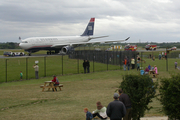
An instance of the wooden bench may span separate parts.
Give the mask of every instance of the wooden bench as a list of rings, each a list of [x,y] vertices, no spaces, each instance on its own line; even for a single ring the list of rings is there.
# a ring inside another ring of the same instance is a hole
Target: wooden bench
[[[158,78],[158,74],[159,76],[158,72],[156,75],[155,73],[151,75],[155,76],[155,78]]]
[[[59,87],[59,88],[61,92],[61,87],[63,87],[63,84],[59,84],[57,87],[56,85],[55,88]]]
[[[63,87],[63,84],[59,84],[58,86],[53,86],[56,88],[59,87],[59,88],[61,92],[61,87]],[[47,85],[45,86],[48,88],[48,92],[50,90],[51,86]],[[40,85],[40,88],[44,88],[44,85]]]

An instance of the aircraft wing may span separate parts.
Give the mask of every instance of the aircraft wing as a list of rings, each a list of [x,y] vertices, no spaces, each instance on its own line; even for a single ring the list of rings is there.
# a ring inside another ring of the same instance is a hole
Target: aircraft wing
[[[92,44],[97,43],[114,43],[114,42],[118,43],[126,41],[131,37],[129,37],[124,40],[110,40],[98,41],[88,41],[87,44],[90,43]]]
[[[59,47],[60,48],[65,46],[69,46],[76,47],[81,45],[88,44],[101,43],[111,43],[115,42],[118,43],[126,41],[131,37],[129,37],[124,40],[111,40],[99,41],[95,41],[81,42],[76,43],[64,44],[56,44],[51,46],[51,47],[55,47],[58,48]],[[93,39],[105,37],[106,36],[102,36],[100,37],[94,37],[89,39]]]

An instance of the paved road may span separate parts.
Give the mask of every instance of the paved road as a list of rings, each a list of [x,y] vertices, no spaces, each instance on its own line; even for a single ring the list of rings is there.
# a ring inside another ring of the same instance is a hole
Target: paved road
[[[168,120],[168,117],[144,117],[139,120]]]
[[[145,117],[139,119],[141,120],[168,120],[168,117],[157,117],[153,116],[155,117]],[[95,120],[99,120],[101,119],[97,119]],[[106,119],[109,120],[111,119]]]
[[[60,56],[60,54],[53,55],[39,54],[34,54],[31,56],[26,56],[28,55],[22,56],[18,56],[10,57],[12,56],[7,57],[2,55],[0,55],[0,58],[8,58],[6,59],[11,58],[21,58],[34,57],[38,57],[51,56]]]

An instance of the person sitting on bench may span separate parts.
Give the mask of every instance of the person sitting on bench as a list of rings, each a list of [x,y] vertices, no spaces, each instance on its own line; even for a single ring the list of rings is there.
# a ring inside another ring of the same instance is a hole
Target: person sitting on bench
[[[59,85],[59,81],[57,77],[55,76],[57,75],[53,75],[53,80],[50,81],[55,82],[54,86],[58,86]],[[56,87],[55,89],[57,91]],[[54,92],[54,89],[52,89],[53,90]]]

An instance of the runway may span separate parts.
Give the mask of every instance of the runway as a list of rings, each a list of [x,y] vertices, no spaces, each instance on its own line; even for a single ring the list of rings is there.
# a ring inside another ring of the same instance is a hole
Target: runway
[[[55,56],[61,56],[62,54],[49,55],[45,54],[33,54],[30,56],[27,55],[23,56],[13,56],[15,57],[10,56],[6,56],[0,55],[0,59],[3,58],[7,58],[5,59],[12,58],[21,58],[34,57],[42,57]]]
[[[0,55],[0,59],[3,58],[7,58],[5,59],[12,58],[21,58],[34,57],[44,57],[53,56],[57,56],[66,55],[64,54],[56,54],[52,55],[42,54],[33,54],[30,56],[27,55],[23,56],[13,56],[15,57],[10,56],[6,56]],[[140,49],[142,50],[138,49],[137,52],[166,52],[166,49],[162,49],[152,50],[148,50],[148,51],[144,49]],[[171,50],[174,51],[180,51],[180,49],[176,49],[178,50]]]

